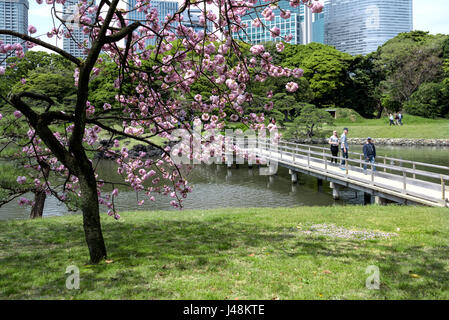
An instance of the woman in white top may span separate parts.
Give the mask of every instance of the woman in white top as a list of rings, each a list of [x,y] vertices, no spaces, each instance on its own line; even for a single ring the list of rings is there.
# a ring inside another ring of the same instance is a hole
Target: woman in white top
[[[394,120],[394,118],[392,114],[389,115],[390,126],[393,125],[395,125]]]
[[[331,160],[331,163],[335,162],[336,164],[337,162],[337,160],[339,148],[339,138],[337,134],[337,131],[333,131],[333,135],[329,138],[330,149],[333,157]]]

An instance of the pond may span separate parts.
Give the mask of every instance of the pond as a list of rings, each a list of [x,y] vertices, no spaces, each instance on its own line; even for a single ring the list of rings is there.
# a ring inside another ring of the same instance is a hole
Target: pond
[[[328,183],[318,186],[317,179],[306,175],[298,175],[298,184],[292,185],[287,168],[279,167],[278,173],[274,176],[260,176],[257,167],[250,169],[245,164],[237,168],[228,169],[225,165],[196,165],[186,178],[193,187],[193,192],[188,195],[183,204],[185,209],[205,209],[235,207],[284,207],[307,206],[321,206],[355,204],[363,203],[363,193],[347,192],[343,194],[341,200],[337,201],[333,199]],[[449,166],[449,147],[414,147],[378,146],[378,155]],[[146,201],[144,205],[138,207],[136,193],[129,191],[121,191],[116,202],[116,206],[119,211],[146,210],[180,210],[171,208],[168,197],[161,196],[154,202]],[[29,207],[22,208],[14,201],[0,208],[0,220],[13,219],[28,219]],[[64,205],[60,205],[56,199],[51,197],[47,199],[44,211],[44,216],[54,216],[70,214]],[[116,164],[111,161],[102,161],[99,168],[100,176],[115,176]],[[351,151],[361,152],[361,146],[352,146]],[[103,207],[101,211],[107,211]]]

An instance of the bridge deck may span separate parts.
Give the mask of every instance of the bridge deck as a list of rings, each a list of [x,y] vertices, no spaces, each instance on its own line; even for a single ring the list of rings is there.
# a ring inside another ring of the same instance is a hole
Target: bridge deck
[[[284,146],[280,145],[273,149],[267,144],[260,144],[256,147],[252,147],[245,149],[249,153],[268,160],[277,162],[279,165],[287,167],[295,171],[299,171],[322,177],[326,179],[342,185],[350,184],[354,186],[390,195],[394,197],[417,203],[433,206],[445,207],[449,206],[449,187],[446,185],[449,180],[449,176],[415,169],[415,164],[413,164],[413,170],[401,166],[389,165],[378,163],[375,164],[377,171],[373,171],[370,163],[365,173],[362,167],[364,162],[357,159],[348,159],[347,163],[355,163],[355,165],[347,165],[342,167],[340,164],[331,164],[332,155],[325,153],[325,148],[320,148],[324,151],[317,152],[311,151],[311,148],[297,147],[300,145]],[[436,180],[439,182],[441,178],[441,183],[437,183],[428,180]],[[427,177],[427,179],[417,178],[416,176]],[[400,159],[396,159],[399,164]],[[386,172],[387,168],[390,173]],[[336,160],[340,163],[340,159]]]

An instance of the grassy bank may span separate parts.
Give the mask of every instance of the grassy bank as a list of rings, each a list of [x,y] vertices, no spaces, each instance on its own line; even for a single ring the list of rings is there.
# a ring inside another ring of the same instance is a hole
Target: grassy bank
[[[124,213],[119,221],[103,216],[104,233],[109,254],[108,260],[96,266],[87,265],[87,254],[80,216],[48,218],[37,221],[0,221],[0,299],[252,299],[449,299],[449,220],[447,209],[416,207],[370,207],[350,206],[345,207],[306,207],[286,209],[225,209],[206,211]],[[66,267],[73,264],[80,268],[80,290],[69,290],[65,288]],[[366,267],[374,265],[380,269],[380,290],[369,290],[365,287]],[[362,230],[390,233],[367,241],[374,234]],[[355,229],[362,234],[354,234]]]
[[[327,126],[324,128],[327,130],[337,129],[340,135],[344,127],[349,127],[349,137],[360,138],[365,138],[369,136],[377,138],[396,138],[419,139],[448,139],[449,135],[449,119],[439,119],[433,120],[409,115],[405,115],[403,122],[404,126],[389,126],[389,121],[387,118],[377,119],[365,119],[360,117],[354,122],[347,119],[337,119],[333,127]]]

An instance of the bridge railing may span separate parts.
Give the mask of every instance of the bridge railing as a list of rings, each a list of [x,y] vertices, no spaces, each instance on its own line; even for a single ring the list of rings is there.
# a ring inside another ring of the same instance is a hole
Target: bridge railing
[[[383,162],[385,166],[389,161],[391,165],[395,165],[393,164],[398,163],[400,167],[407,164],[414,170],[419,171],[417,168],[420,167],[428,169],[437,169],[445,175],[449,175],[449,166],[444,166],[427,163],[396,158],[378,155],[376,158],[378,162]],[[309,147],[315,150],[322,150],[330,153],[329,147],[313,146],[314,145],[298,144],[287,141],[281,141],[280,144],[297,145],[305,147]],[[353,150],[348,152],[349,157],[353,156],[353,158],[357,158],[362,161],[364,157],[363,153],[354,152]]]
[[[418,165],[431,168],[437,168],[449,173],[449,167],[435,165],[424,163],[386,157],[377,157],[386,160],[373,164],[364,161],[362,154],[351,152],[360,157],[345,159],[344,171],[340,172],[333,170],[332,174],[359,181],[403,193],[433,201],[438,200],[446,203],[449,190],[447,186],[449,181],[449,174],[444,174],[415,169]],[[254,141],[249,141],[251,146],[256,146],[266,151],[271,159],[275,159],[281,162],[290,162],[295,166],[301,158],[305,163],[306,167],[329,173],[329,167],[332,166],[331,160],[334,159],[338,162],[342,160],[341,156],[334,157],[330,152],[329,148],[301,144],[297,144],[285,141],[273,144],[268,140],[258,140]],[[441,191],[441,195],[440,199],[421,193],[417,193],[410,189],[411,186],[423,187],[432,190],[437,190]],[[386,185],[376,181],[375,176],[379,176],[387,178],[393,181],[401,182],[401,187],[398,188],[390,184]],[[351,172],[362,172],[365,165],[369,169],[369,176],[360,178],[359,176],[351,174]],[[397,163],[401,165],[387,164],[386,159],[390,159]],[[402,165],[401,161],[412,164],[411,169]],[[317,167],[316,164],[321,164],[321,167]]]

